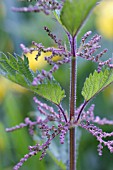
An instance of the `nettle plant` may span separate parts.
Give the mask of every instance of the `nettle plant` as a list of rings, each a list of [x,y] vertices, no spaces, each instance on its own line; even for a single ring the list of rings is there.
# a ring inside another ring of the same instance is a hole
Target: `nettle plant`
[[[113,82],[113,65],[111,62],[111,58],[105,61],[101,61],[101,57],[108,51],[105,49],[98,54],[94,53],[101,47],[99,43],[101,39],[101,36],[97,34],[90,38],[91,32],[90,30],[82,37],[81,42],[79,47],[77,49],[77,35],[84,22],[92,10],[98,2],[95,0],[88,1],[90,0],[59,0],[61,1],[53,0],[37,0],[34,6],[25,7],[21,8],[13,8],[13,11],[20,12],[44,12],[47,16],[52,12],[65,31],[68,37],[68,41],[70,45],[70,49],[66,48],[66,44],[64,47],[62,40],[59,40],[45,25],[44,29],[47,33],[50,38],[56,43],[57,47],[51,47],[45,48],[41,43],[39,44],[33,41],[32,43],[33,47],[29,48],[22,44],[20,46],[22,49],[24,54],[24,58],[22,58],[16,54],[13,55],[8,53],[7,55],[1,52],[0,61],[0,73],[5,77],[16,83],[17,83],[31,90],[43,98],[51,102],[57,108],[56,110],[52,107],[45,103],[40,102],[37,97],[34,97],[34,101],[37,106],[39,114],[36,117],[35,121],[31,121],[29,117],[25,118],[24,123],[14,126],[16,127],[7,128],[6,131],[9,132],[22,128],[27,127],[30,135],[36,135],[36,130],[40,129],[44,142],[40,141],[34,146],[29,146],[29,153],[26,154],[14,168],[14,170],[18,170],[28,158],[37,154],[41,152],[40,160],[43,159],[52,141],[59,135],[61,145],[64,144],[66,135],[68,134],[69,146],[69,164],[67,165],[67,169],[74,170],[76,169],[76,137],[75,129],[78,127],[86,129],[90,133],[97,139],[98,143],[98,152],[101,157],[103,146],[107,146],[111,153],[113,152],[113,140],[106,140],[107,137],[113,136],[113,132],[109,133],[105,132],[94,124],[104,125],[105,124],[113,125],[113,121],[105,118],[102,119],[98,116],[94,117],[94,104],[91,105],[89,109],[86,110],[85,108],[90,101],[99,93],[107,87]],[[76,92],[77,80],[77,59],[79,57],[89,61],[95,62],[97,65],[97,69],[87,77],[84,83],[83,88],[81,93],[84,98],[84,102],[76,109],[76,102],[77,96]],[[70,89],[69,108],[69,112],[65,111],[61,103],[64,97],[66,97],[65,92],[60,85],[53,76],[53,73],[58,71],[60,65],[70,63]],[[51,69],[48,71],[44,70],[35,72],[29,69],[29,63],[26,53],[32,53],[33,51],[37,51],[35,58],[38,63],[38,57],[40,57],[42,52],[46,53],[47,52],[51,52],[50,56],[45,56],[45,60],[51,65]],[[60,56],[62,60],[55,61],[52,59],[56,56]]]

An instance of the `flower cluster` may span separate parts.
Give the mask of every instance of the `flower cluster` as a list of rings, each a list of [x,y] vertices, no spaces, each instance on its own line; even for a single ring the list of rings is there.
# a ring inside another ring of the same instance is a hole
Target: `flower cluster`
[[[58,107],[57,113],[53,108],[54,107],[49,106],[45,103],[40,102],[36,97],[34,97],[34,101],[37,105],[38,113],[36,116],[36,121],[31,121],[28,117],[26,118],[25,119],[24,123],[19,123],[21,124],[14,126],[16,127],[7,128],[6,131],[9,132],[26,127],[28,127],[29,134],[33,136],[35,133],[35,127],[39,128],[41,131],[41,137],[44,141],[42,144],[38,143],[36,145],[27,147],[29,148],[29,153],[25,155],[24,156],[16,166],[15,164],[14,170],[18,170],[23,164],[26,161],[32,156],[36,155],[39,152],[41,152],[41,155],[39,159],[42,160],[46,154],[47,149],[48,149],[51,142],[55,137],[59,135],[60,143],[64,145],[64,140],[67,133],[69,129],[75,127],[73,126],[78,126],[84,128],[94,136],[95,136],[98,142],[99,142],[98,146],[98,150],[100,157],[102,154],[103,145],[108,147],[108,148],[112,154],[113,152],[113,140],[110,140],[106,141],[105,138],[113,136],[113,132],[109,133],[103,132],[102,129],[101,129],[94,125],[95,123],[101,125],[106,125],[104,124],[113,125],[113,121],[112,120],[108,120],[105,118],[102,119],[98,116],[94,117],[94,104],[92,104],[90,108],[86,111],[84,111],[85,102],[76,110],[76,115],[80,118],[75,118],[76,121],[74,123],[70,121],[63,109],[60,105],[56,106]]]
[[[61,0],[60,4],[57,0],[38,0],[34,6],[30,5],[29,7],[25,7],[19,8],[13,7],[12,10],[16,12],[43,12],[47,15],[49,15],[51,11],[58,10],[60,10],[62,7],[64,1],[62,0]]]
[[[48,36],[52,37],[50,38],[54,40],[54,41],[58,46],[58,48],[63,50],[64,49],[65,51],[64,45],[63,47],[61,42],[63,42],[61,40],[57,40],[57,39],[56,35],[53,35],[50,30],[46,27],[44,27],[44,29],[48,34]]]
[[[95,136],[98,142],[99,142],[98,147],[98,152],[101,157],[102,153],[103,145],[106,146],[107,146],[111,153],[113,153],[113,140],[110,140],[106,141],[107,136],[108,137],[112,137],[113,136],[113,132],[109,133],[103,132],[102,129],[99,128],[93,124],[91,123],[95,123],[101,125],[105,125],[105,124],[109,125],[113,125],[113,121],[111,120],[109,120],[105,118],[102,119],[98,116],[95,117],[94,114],[94,104],[92,104],[90,108],[86,111],[82,111],[81,118],[80,118],[81,120],[79,124],[77,125],[85,129],[94,136]],[[81,110],[81,106],[78,110],[78,115],[80,110]]]
[[[95,117],[94,114],[94,109],[95,105],[93,103],[87,111],[83,111],[81,115],[83,121],[84,120],[88,122],[92,122],[100,125],[105,125],[105,124],[109,125],[113,125],[113,120],[109,120],[105,118],[102,118],[102,119],[98,116]]]
[[[65,49],[65,48],[62,44],[61,40],[58,40],[56,36],[52,34],[50,30],[46,27],[44,27],[44,31],[45,29],[46,31],[52,40],[57,44],[58,48],[52,47],[45,48],[42,44],[37,44],[37,43],[33,41],[32,44],[34,47],[29,48],[24,45],[25,44],[20,44],[20,46],[22,49],[24,53],[24,54],[29,53],[33,54],[32,53],[33,51],[37,51],[37,54],[35,58],[37,61],[38,59],[41,55],[42,51],[46,55],[47,52],[50,52],[50,56],[45,56],[45,62],[46,60],[49,65],[52,65],[52,67],[48,72],[44,70],[43,69],[39,75],[38,73],[38,76],[34,78],[33,85],[37,85],[37,84],[42,82],[45,78],[52,79],[52,76],[53,72],[54,72],[59,69],[59,66],[63,64],[68,63],[71,61],[71,53]],[[54,61],[53,58],[57,57],[58,55],[61,59],[57,61]]]
[[[79,126],[85,129],[91,133],[92,135],[96,137],[97,141],[99,141],[98,150],[100,157],[102,154],[103,144],[105,147],[106,145],[112,154],[113,152],[113,140],[110,140],[106,141],[105,138],[110,137],[112,137],[113,136],[113,132],[109,133],[103,132],[102,129],[101,129],[97,127],[93,124],[87,123],[88,122],[84,123],[81,123]]]
[[[108,60],[104,61],[101,60],[101,58],[107,51],[107,49],[105,49],[101,52],[95,56],[95,52],[101,47],[99,43],[101,39],[101,36],[96,34],[97,35],[94,35],[87,43],[86,41],[87,39],[91,34],[93,32],[89,31],[82,37],[82,39],[81,44],[78,50],[76,55],[87,60],[88,60],[98,63],[98,71],[99,73],[104,65],[105,65],[111,68],[113,68],[113,64],[111,64],[112,59],[110,57]]]
[[[29,134],[33,136],[36,132],[37,128],[40,129],[41,133],[41,137],[43,141],[43,143],[38,143],[34,146],[29,146],[29,153],[24,156],[20,161],[14,168],[14,170],[18,170],[23,164],[29,158],[34,155],[35,155],[39,152],[41,152],[40,160],[42,160],[46,154],[46,152],[50,145],[52,140],[57,136],[59,136],[60,142],[62,145],[64,142],[64,140],[67,133],[71,128],[75,128],[75,126],[78,126],[83,128],[90,132],[92,135],[96,137],[97,141],[99,141],[98,149],[99,155],[103,155],[102,154],[103,145],[108,147],[108,148],[112,153],[113,151],[113,140],[110,140],[106,141],[105,138],[113,136],[113,132],[109,133],[104,132],[99,128],[95,126],[95,123],[101,125],[107,124],[112,125],[113,125],[113,121],[109,120],[105,118],[101,119],[97,115],[95,118],[94,113],[94,105],[90,105],[92,106],[86,111],[84,111],[85,106],[87,105],[87,101],[84,102],[75,112],[75,116],[74,118],[70,120],[69,118],[62,107],[61,104],[56,104],[57,108],[57,112],[53,107],[49,106],[45,103],[40,102],[36,97],[34,97],[34,101],[37,105],[38,113],[36,116],[36,120],[32,122],[29,118],[25,118],[25,119],[24,123],[19,123],[21,124],[14,127],[5,129],[8,132],[13,131],[17,129],[28,127]],[[37,61],[39,56],[40,57],[42,52],[46,54],[46,52],[50,52],[50,56],[45,56],[45,61],[46,61],[52,66],[50,70],[49,71],[43,70],[35,77],[32,84],[36,86],[41,83],[46,79],[50,79],[49,80],[53,79],[53,78],[52,74],[59,69],[60,65],[67,63],[68,63],[72,60],[71,56],[72,56],[71,52],[66,49],[62,44],[61,40],[58,40],[56,36],[53,34],[51,32],[47,27],[44,27],[44,29],[52,40],[56,43],[58,47],[57,48],[53,47],[51,47],[45,48],[42,44],[38,44],[34,41],[32,42],[33,46],[33,47],[29,48],[22,44],[20,46],[25,54],[29,52],[31,55],[33,51],[37,51],[37,54],[35,58]],[[90,60],[99,64],[98,71],[100,71],[102,67],[102,66],[106,65],[112,68],[111,59],[107,59],[109,60],[103,62],[99,59],[108,51],[105,49],[100,53],[95,56],[93,56],[97,49],[101,47],[99,44],[101,37],[98,35],[93,36],[87,43],[86,41],[87,39],[91,33],[91,31],[89,31],[83,36],[80,47],[78,49],[76,54],[74,54],[78,57],[81,57],[87,60]],[[61,57],[61,60],[55,61],[52,59],[57,55]],[[70,42],[70,44],[72,40],[70,35],[68,35],[68,37]]]
[[[5,131],[9,132],[26,127],[28,127],[29,133],[29,134],[33,136],[35,133],[35,127],[38,127],[41,131],[41,136],[44,141],[43,144],[39,144],[38,142],[35,146],[29,146],[29,153],[24,156],[20,161],[14,168],[14,170],[18,170],[28,158],[35,155],[39,152],[41,152],[40,160],[42,160],[46,154],[46,150],[48,149],[51,142],[56,136],[61,135],[59,136],[60,140],[61,145],[62,144],[64,143],[65,135],[66,135],[70,125],[67,120],[66,114],[60,105],[58,105],[58,112],[55,112],[53,108],[54,107],[49,106],[45,103],[40,102],[35,96],[34,98],[34,102],[38,105],[37,107],[38,111],[39,111],[37,116],[36,117],[36,121],[31,121],[28,117],[26,118],[25,119],[24,123],[20,123],[20,124],[15,126],[15,127],[5,129],[7,130]]]
[[[36,42],[32,41],[32,45],[36,47],[27,48],[27,46],[26,48],[24,44],[20,44],[20,46],[25,54],[29,52],[30,53],[34,52],[32,51],[37,51],[36,60],[38,60],[38,56],[39,57],[41,56],[41,52],[48,53],[46,52],[50,52],[52,54],[48,57],[45,57],[45,59],[50,65],[54,65],[56,63],[52,60],[56,55],[57,57],[57,55],[61,57],[61,60],[56,62],[57,65],[59,65],[70,62],[71,53],[65,49],[65,47],[61,44],[61,40],[57,40],[56,36],[52,34],[50,30],[46,27],[44,27],[44,28],[48,34],[54,41],[58,46],[58,48],[52,47],[46,48],[41,44],[37,44]]]

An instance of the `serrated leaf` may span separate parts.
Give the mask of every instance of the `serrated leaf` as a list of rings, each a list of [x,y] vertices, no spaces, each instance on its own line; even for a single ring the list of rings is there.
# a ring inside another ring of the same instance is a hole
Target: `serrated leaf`
[[[0,60],[0,74],[4,76],[10,80],[25,87],[29,88],[29,86],[33,80],[34,75],[32,73],[29,68],[29,65],[26,64],[26,60],[24,58],[24,60],[19,56],[16,55],[14,56],[8,53],[8,56],[7,56],[3,53],[1,53]]]
[[[65,92],[66,91],[62,90],[61,86],[57,83],[53,81],[51,82],[50,82],[43,84],[38,85],[36,91],[38,94],[47,99],[50,101],[51,101],[56,104],[59,104],[61,101],[65,96]]]
[[[16,70],[17,68],[17,60],[16,59],[12,54],[8,53],[8,59],[10,59],[6,61],[11,65],[12,68]]]
[[[94,73],[89,75],[89,78],[86,78],[86,80],[84,84],[84,86],[82,90],[82,94],[85,100],[88,101],[91,99],[97,94],[108,86],[113,82],[113,69],[109,70],[107,69],[103,72],[102,70],[99,74],[97,71],[94,71]]]
[[[10,74],[13,75],[15,75],[15,70],[6,62],[8,61],[0,61],[1,65],[4,70],[5,71]]]
[[[27,88],[32,91],[35,92],[42,97],[58,105],[65,96],[65,94],[64,90],[62,90],[60,86],[55,80],[51,80],[51,82],[47,81],[49,80],[45,80],[42,82],[43,83],[36,86],[33,86],[32,84],[33,80],[36,75],[33,71],[29,69],[29,62],[25,55],[23,60],[19,55],[16,55],[14,56],[10,54],[8,54],[8,58],[5,54],[1,53],[0,60],[0,74],[12,81],[26,88]]]
[[[98,0],[65,0],[64,5],[61,12],[60,19],[62,23],[71,35],[73,35],[73,36],[77,34],[82,25],[88,16],[92,9],[95,5]]]
[[[30,70],[29,69],[29,64],[26,56],[24,56],[24,60],[20,57],[18,57],[18,59],[17,66],[20,73],[25,75],[25,76],[28,80],[28,81],[32,82],[30,81],[33,81],[33,76]]]

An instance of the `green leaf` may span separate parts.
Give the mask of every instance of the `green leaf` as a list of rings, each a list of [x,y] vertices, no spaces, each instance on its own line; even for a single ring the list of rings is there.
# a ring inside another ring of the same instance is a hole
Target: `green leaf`
[[[8,56],[4,55],[6,54],[1,53],[0,60],[0,74],[5,77],[14,82],[26,88],[27,88],[32,91],[35,92],[42,97],[58,105],[65,96],[65,94],[64,90],[62,90],[60,85],[54,80],[51,80],[50,82],[46,79],[40,84],[36,86],[33,86],[32,84],[34,77],[39,73],[34,73],[33,71],[29,69],[29,62],[27,57],[25,56],[24,55],[24,59],[19,56],[15,54],[15,56],[12,55],[8,53]]]
[[[65,0],[65,2],[61,12],[60,19],[62,23],[70,34],[73,36],[77,34],[82,25],[86,19],[98,0]]]
[[[91,99],[97,94],[101,91],[103,90],[113,82],[113,69],[110,70],[106,69],[105,69],[104,73],[102,70],[99,74],[97,71],[94,71],[94,73],[89,75],[89,78],[86,78],[86,80],[84,84],[84,86],[82,90],[82,94],[85,100],[88,101]]]
[[[9,60],[6,61],[9,63],[9,65],[11,65],[11,67],[16,70],[17,69],[17,61],[16,58],[14,58],[14,56],[12,54],[8,53],[8,58]],[[15,56],[15,57],[17,57]]]
[[[16,83],[21,85],[21,86],[29,88],[31,86],[33,79],[34,75],[33,74],[29,68],[29,65],[25,63],[27,59],[23,59],[19,56],[16,55],[14,56],[8,53],[8,56],[7,56],[3,53],[1,53],[0,58],[0,74],[12,81]]]
[[[58,22],[62,25],[61,21],[60,20],[59,13],[57,11],[53,11],[53,13]]]
[[[54,81],[50,82],[48,81],[47,83],[38,85],[36,90],[35,91],[36,93],[45,98],[49,100],[50,101],[51,101],[56,104],[59,104],[61,101],[65,96],[65,91],[63,90],[62,89],[60,85]]]

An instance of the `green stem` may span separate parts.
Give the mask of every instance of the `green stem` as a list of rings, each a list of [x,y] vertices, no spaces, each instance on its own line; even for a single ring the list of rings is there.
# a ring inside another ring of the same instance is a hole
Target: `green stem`
[[[76,80],[76,38],[74,37],[72,37],[71,44],[71,51],[72,55],[71,66],[71,73],[70,78],[71,76],[70,83],[70,121],[73,122],[74,120],[75,115],[76,103],[76,83],[77,85]],[[70,129],[70,170],[76,170],[76,147],[75,132],[75,127],[74,127]]]

